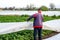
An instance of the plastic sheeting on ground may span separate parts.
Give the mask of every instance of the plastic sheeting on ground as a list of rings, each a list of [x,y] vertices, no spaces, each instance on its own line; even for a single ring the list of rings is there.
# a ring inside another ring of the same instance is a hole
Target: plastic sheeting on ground
[[[56,35],[49,38],[43,40],[60,40],[60,33]]]
[[[31,22],[12,22],[8,23],[0,23],[0,34],[2,34],[14,32],[27,29],[28,30],[33,30],[33,23]],[[43,29],[56,31],[59,32],[60,32],[60,19],[55,19],[57,20],[46,21],[48,22],[43,22]]]
[[[43,23],[43,27],[44,25],[43,29],[52,30],[58,32],[60,32],[60,19],[58,19],[49,21]]]

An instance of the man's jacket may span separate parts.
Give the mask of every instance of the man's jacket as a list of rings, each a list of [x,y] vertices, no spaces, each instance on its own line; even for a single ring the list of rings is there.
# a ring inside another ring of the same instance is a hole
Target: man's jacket
[[[35,13],[37,14],[33,14],[33,15],[29,17],[27,21],[28,21],[33,18],[34,18],[33,27],[36,28],[42,28],[42,26],[43,18],[41,13]]]

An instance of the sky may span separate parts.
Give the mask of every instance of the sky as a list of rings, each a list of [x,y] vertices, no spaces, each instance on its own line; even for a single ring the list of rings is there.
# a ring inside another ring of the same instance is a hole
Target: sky
[[[0,7],[4,7],[2,8],[7,7],[11,7],[15,6],[17,8],[22,8],[27,6],[28,5],[32,4],[36,7],[40,7],[40,6],[44,5],[48,7],[49,7],[50,2],[51,3],[55,4],[56,8],[60,8],[60,0],[0,0]]]

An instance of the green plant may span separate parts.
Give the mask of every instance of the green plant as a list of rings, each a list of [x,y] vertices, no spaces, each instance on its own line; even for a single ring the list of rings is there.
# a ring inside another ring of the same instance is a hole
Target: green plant
[[[29,17],[29,15],[0,15],[0,22],[22,22],[26,21]],[[54,16],[56,15],[53,16],[43,15],[44,19],[44,21],[47,21],[55,19],[60,19],[60,16]],[[33,21],[35,19],[32,19],[29,21]]]
[[[16,32],[12,33],[11,33],[0,35],[0,40],[33,40],[33,30],[23,30],[21,31]],[[50,34],[54,32],[49,30],[48,30],[44,30],[43,29],[42,34],[43,39],[45,36]]]

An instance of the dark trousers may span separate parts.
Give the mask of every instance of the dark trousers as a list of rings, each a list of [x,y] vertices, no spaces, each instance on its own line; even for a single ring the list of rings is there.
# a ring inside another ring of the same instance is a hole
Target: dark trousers
[[[42,35],[41,37],[42,29],[43,28],[34,28],[34,40],[42,40]],[[37,36],[38,34],[38,38]]]

